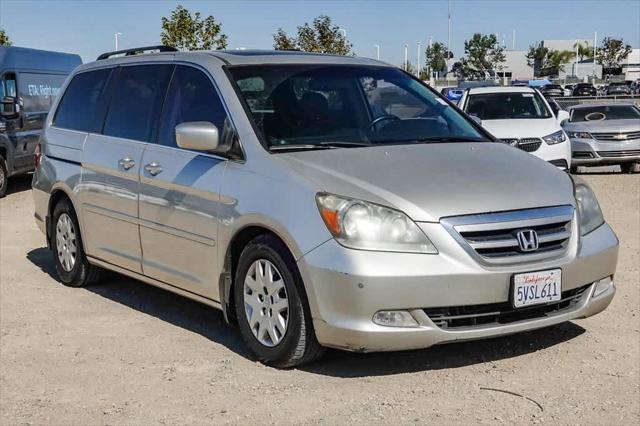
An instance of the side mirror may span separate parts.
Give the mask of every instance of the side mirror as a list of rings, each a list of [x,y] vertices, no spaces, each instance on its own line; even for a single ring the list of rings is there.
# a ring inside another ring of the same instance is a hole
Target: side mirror
[[[477,124],[481,126],[482,125],[482,121],[478,116],[472,115],[469,117]]]
[[[180,124],[175,127],[176,140],[177,144],[180,148],[202,151],[215,151],[219,149],[219,145],[220,137],[218,129],[215,125],[209,122],[186,122]]]
[[[9,119],[14,118],[18,115],[19,111],[19,105],[17,99],[13,97],[4,97],[0,102],[0,116]]]
[[[561,124],[566,121],[569,120],[570,116],[569,112],[564,110],[559,110],[557,114],[557,121],[561,123]]]

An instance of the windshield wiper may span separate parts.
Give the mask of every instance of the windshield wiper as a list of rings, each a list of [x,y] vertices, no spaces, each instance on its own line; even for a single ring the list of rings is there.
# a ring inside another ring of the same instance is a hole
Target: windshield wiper
[[[273,145],[268,148],[272,151],[285,151],[306,150],[316,150],[331,149],[335,147],[331,146],[326,146],[319,144],[289,144],[285,145]]]
[[[455,142],[488,142],[491,140],[484,138],[471,137],[461,136],[444,136],[446,137],[431,138],[421,139],[414,141],[417,143],[434,143]]]
[[[373,146],[371,145],[373,144],[364,142],[344,141],[327,141],[319,143],[319,145],[329,147],[358,147]]]

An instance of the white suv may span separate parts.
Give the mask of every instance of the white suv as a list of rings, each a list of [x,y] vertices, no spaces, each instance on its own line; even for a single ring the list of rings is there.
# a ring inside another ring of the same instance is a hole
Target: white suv
[[[560,110],[556,118],[546,99],[537,91],[528,87],[481,87],[467,90],[461,99],[459,105],[466,113],[481,120],[482,126],[495,136],[510,145],[531,153],[563,169],[568,170],[570,166],[571,150],[569,139],[560,126],[561,121],[568,118],[568,112]]]

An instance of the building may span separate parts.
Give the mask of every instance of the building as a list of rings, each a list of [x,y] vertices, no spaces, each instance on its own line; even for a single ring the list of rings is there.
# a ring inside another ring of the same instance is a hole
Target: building
[[[506,77],[513,80],[528,80],[533,78],[533,68],[527,65],[527,59],[526,57],[527,51],[518,51],[510,50],[505,52],[505,61],[502,65],[500,70],[496,73],[501,77]]]
[[[622,64],[622,71],[624,75],[625,80],[633,80],[640,79],[640,49],[634,48]]]

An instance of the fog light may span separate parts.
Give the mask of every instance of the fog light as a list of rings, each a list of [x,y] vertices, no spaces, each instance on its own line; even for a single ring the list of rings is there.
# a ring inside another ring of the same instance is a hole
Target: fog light
[[[613,281],[611,277],[607,277],[605,278],[600,280],[595,283],[595,288],[592,297],[596,297],[600,295],[606,291],[612,286],[613,286]]]
[[[391,327],[417,327],[418,323],[408,311],[398,310],[400,311],[379,311],[374,314],[373,318],[373,322],[379,325]]]

